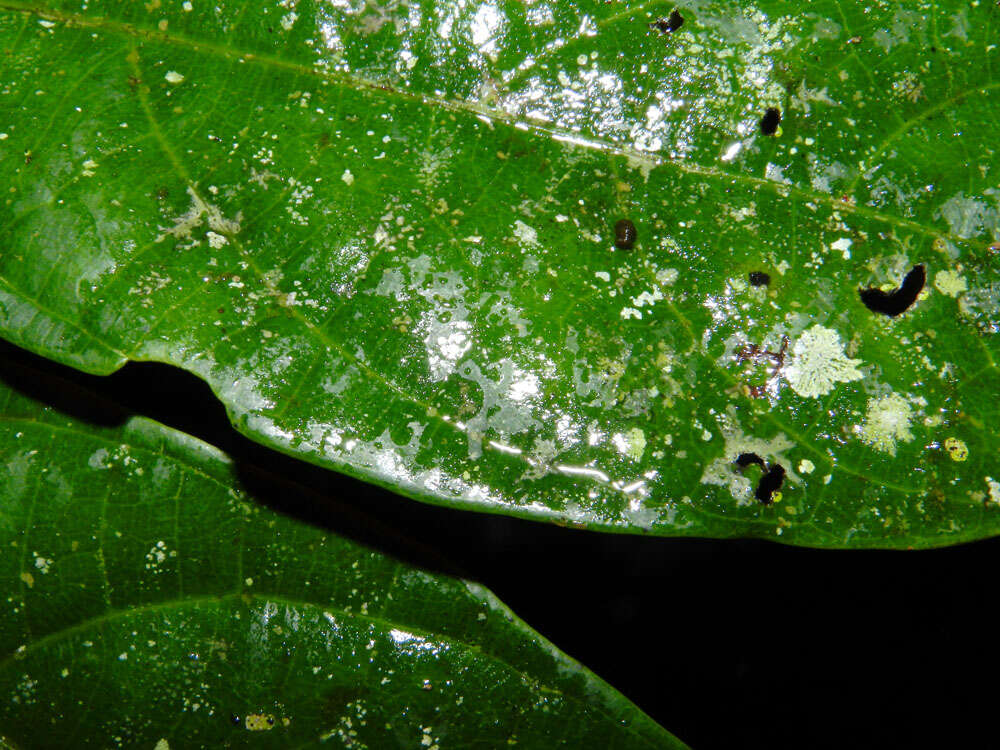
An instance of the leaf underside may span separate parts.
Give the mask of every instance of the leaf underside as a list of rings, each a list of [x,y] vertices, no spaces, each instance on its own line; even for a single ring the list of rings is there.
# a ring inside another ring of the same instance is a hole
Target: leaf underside
[[[680,2],[678,26],[671,3],[537,2],[174,2],[0,2],[2,65],[0,168],[8,186],[0,206],[0,336],[90,372],[109,373],[130,359],[169,362],[205,377],[244,433],[282,450],[432,502],[610,530],[698,536],[760,536],[815,546],[933,547],[997,533],[996,405],[1000,303],[995,242],[1000,233],[995,91],[997,4],[835,3]],[[867,308],[858,290],[893,290],[920,264],[927,283],[910,307],[894,318]],[[777,466],[786,473],[767,506],[758,499],[760,477]],[[616,246],[615,225],[626,218],[636,226],[633,247]]]
[[[298,747],[320,743],[353,748],[551,746],[684,747],[615,691],[528,628],[486,590],[474,584],[416,568],[268,510],[236,480],[233,464],[213,448],[148,420],[134,417],[119,427],[97,428],[43,407],[0,383],[0,582],[5,609],[0,621],[0,737],[17,747],[165,747],[220,747],[225,746]]]

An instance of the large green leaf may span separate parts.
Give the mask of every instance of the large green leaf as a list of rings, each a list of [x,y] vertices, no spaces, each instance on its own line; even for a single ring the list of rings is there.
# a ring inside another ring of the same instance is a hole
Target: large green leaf
[[[697,1],[638,5],[558,0],[271,0],[267,2],[0,0],[4,200],[0,213],[0,332],[12,341],[91,372],[107,373],[131,359],[171,362],[206,378],[243,432],[280,449],[434,502],[606,528],[670,535],[757,535],[828,546],[927,546],[985,536],[1000,529],[995,438],[1000,285],[993,242],[1000,231],[995,63],[996,3],[817,3]],[[916,304],[894,319],[862,305],[859,288],[896,287],[916,264],[924,264],[928,283]],[[761,467],[734,463],[742,452],[787,471],[778,502],[768,508],[753,498]],[[637,227],[633,250],[615,249],[613,225],[626,218]],[[761,133],[768,107],[782,113],[777,133]],[[751,271],[770,275],[768,287],[747,284]]]
[[[270,511],[241,489],[228,460],[211,446],[142,418],[132,418],[120,427],[96,428],[42,406],[0,384],[0,592],[6,607],[0,622],[0,737],[21,747],[153,747],[161,739],[176,747],[296,747],[325,740],[350,748],[551,746],[684,747],[614,690],[541,638],[481,586],[417,568]]]

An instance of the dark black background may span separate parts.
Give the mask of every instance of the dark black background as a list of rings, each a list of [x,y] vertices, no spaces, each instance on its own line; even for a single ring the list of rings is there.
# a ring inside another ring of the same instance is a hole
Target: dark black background
[[[1000,688],[996,685],[1000,624],[994,604],[1000,590],[1000,540],[925,552],[821,551],[754,541],[676,540],[576,531],[545,524],[429,506],[269,451],[236,434],[210,388],[193,376],[165,365],[132,363],[110,377],[88,376],[45,361],[0,341],[0,377],[33,396],[91,421],[113,424],[125,417],[109,401],[210,442],[234,457],[249,488],[274,507],[421,564],[477,580],[492,590],[529,624],[624,693],[661,724],[698,750],[722,748],[1000,747]],[[280,478],[292,479],[312,492],[289,492]]]

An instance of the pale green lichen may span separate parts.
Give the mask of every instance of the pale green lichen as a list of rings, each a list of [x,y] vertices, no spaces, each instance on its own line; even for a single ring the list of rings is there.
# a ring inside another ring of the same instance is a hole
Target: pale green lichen
[[[837,332],[817,324],[803,333],[793,346],[791,360],[784,373],[789,385],[798,395],[809,398],[815,398],[828,394],[837,382],[847,382],[860,379],[864,376],[857,368],[862,362],[856,359],[850,359],[845,355],[844,346]]]
[[[957,297],[968,290],[967,281],[954,270],[944,270],[938,272],[935,276],[934,281],[934,285],[940,293],[950,297]]]
[[[867,414],[865,422],[859,431],[861,440],[875,449],[896,456],[896,441],[911,442],[914,438],[909,428],[913,417],[912,406],[898,394],[893,393],[884,397],[869,399],[867,406]]]

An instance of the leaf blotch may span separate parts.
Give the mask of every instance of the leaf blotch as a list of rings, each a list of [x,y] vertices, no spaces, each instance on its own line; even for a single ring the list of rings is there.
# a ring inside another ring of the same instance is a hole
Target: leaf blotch
[[[896,317],[911,307],[926,284],[926,273],[925,268],[922,264],[916,266],[906,275],[900,287],[888,292],[876,288],[858,289],[861,300],[870,311],[892,317]]]
[[[759,271],[753,271],[749,273],[749,283],[755,287],[768,286],[771,280],[769,274]]]

